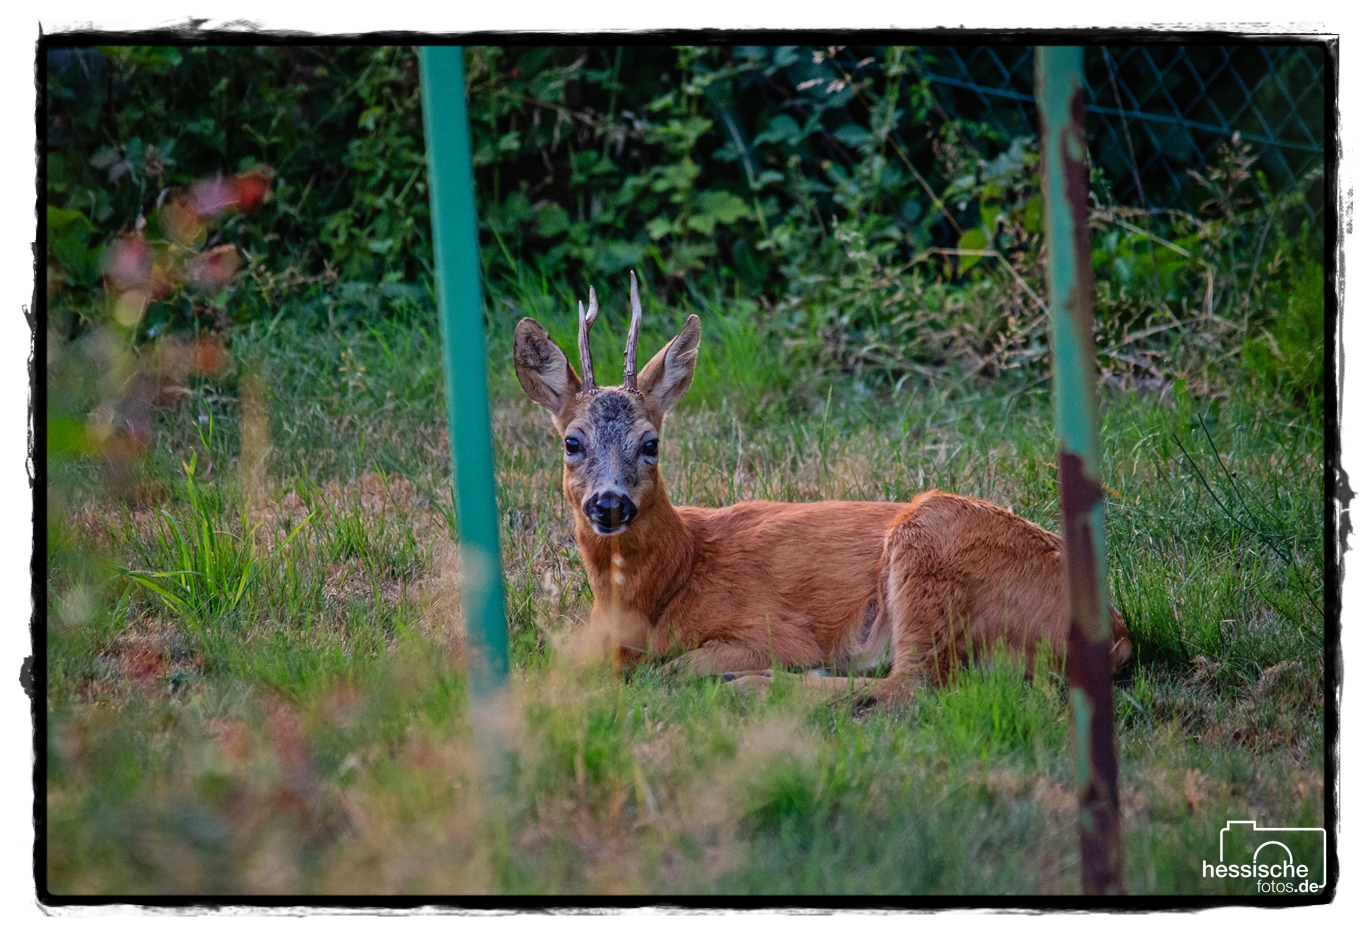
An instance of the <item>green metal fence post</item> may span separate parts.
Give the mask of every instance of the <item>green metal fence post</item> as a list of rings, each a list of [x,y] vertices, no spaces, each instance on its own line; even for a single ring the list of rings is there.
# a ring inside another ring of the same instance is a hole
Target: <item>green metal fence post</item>
[[[1059,485],[1070,620],[1066,669],[1075,740],[1080,799],[1081,876],[1084,893],[1122,892],[1122,846],[1118,812],[1117,767],[1114,741],[1110,609],[1108,596],[1093,322],[1093,285],[1088,207],[1089,185],[1085,133],[1084,56],[1082,47],[1037,47],[1036,91],[1042,126],[1041,148],[1055,405],[1059,447]]]
[[[467,624],[467,651],[473,696],[479,700],[507,683],[509,667],[489,412],[476,219],[462,47],[449,46],[420,48],[421,91],[427,156],[438,306],[440,315],[456,505],[459,519],[463,578],[462,601]]]

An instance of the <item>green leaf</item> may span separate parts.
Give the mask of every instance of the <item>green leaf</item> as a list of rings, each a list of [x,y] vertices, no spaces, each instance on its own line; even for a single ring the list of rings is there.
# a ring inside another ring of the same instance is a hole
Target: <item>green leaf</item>
[[[783,114],[775,116],[771,119],[766,130],[755,137],[753,146],[773,143],[783,143],[790,146],[798,145],[802,137],[800,126],[792,116]]]
[[[550,238],[558,236],[566,231],[569,225],[569,216],[567,211],[559,205],[551,202],[542,204],[534,213],[535,231],[539,237]]]
[[[650,238],[655,241],[661,239],[672,232],[673,225],[671,221],[659,216],[648,221],[647,226],[647,231]]]
[[[501,209],[505,222],[512,225],[529,222],[535,219],[536,215],[527,195],[521,191],[516,191],[507,196]]]
[[[980,206],[980,215],[982,224],[985,229],[992,232],[996,226],[996,222],[1000,209],[999,203],[995,201],[985,201],[984,196]]]
[[[1042,231],[1043,208],[1041,195],[1035,193],[1028,200],[1023,209],[1023,221],[1024,229],[1030,233],[1036,234]]]
[[[608,275],[614,274],[637,265],[641,260],[644,254],[643,247],[635,243],[624,241],[612,241],[603,245],[598,255],[596,264],[601,271]]]
[[[69,187],[71,180],[66,159],[61,153],[48,153],[47,158],[47,186],[50,191],[59,193],[65,191]]]
[[[673,251],[666,264],[666,271],[668,275],[676,275],[694,269],[704,269],[706,260],[715,255],[717,251],[715,245],[711,242],[678,245]]]
[[[76,226],[81,226],[88,233],[94,232],[94,228],[84,214],[79,210],[63,209],[48,205],[46,209],[48,225],[48,233],[50,238],[63,236]]]
[[[696,199],[696,208],[699,213],[712,217],[716,222],[728,225],[749,214],[751,209],[743,199],[727,191],[712,190],[701,193]]]
[[[716,218],[711,215],[703,214],[697,214],[687,219],[686,226],[701,233],[706,236],[711,236],[716,224]]]
[[[650,112],[658,112],[671,106],[675,99],[675,91],[670,91],[665,94],[655,99],[646,105],[646,109]]]
[[[871,136],[869,131],[854,123],[848,123],[834,131],[833,136],[841,142],[853,148],[860,148],[870,142]]]
[[[648,126],[646,132],[646,138],[649,143],[665,145],[671,153],[682,154],[689,153],[700,137],[711,128],[713,121],[703,118],[695,117],[682,120],[673,118],[667,122],[665,126]]]
[[[88,448],[84,423],[67,415],[49,415],[47,422],[47,448],[49,457],[71,457],[85,452]]]
[[[679,163],[662,167],[655,169],[658,179],[651,184],[654,191],[666,191],[674,189],[676,193],[672,198],[679,203],[685,201],[685,195],[693,185],[695,179],[700,173],[700,167],[687,157]]]
[[[987,243],[987,238],[984,230],[980,228],[973,228],[964,232],[958,242],[958,248],[964,250],[985,250]],[[963,274],[976,265],[983,258],[975,255],[960,255],[958,265],[958,273]]]
[[[77,285],[91,285],[98,277],[101,251],[98,247],[91,249],[88,242],[96,230],[81,211],[56,208],[47,206],[49,248],[53,257],[67,274],[70,281]]]
[[[374,131],[378,120],[385,114],[385,109],[379,106],[373,106],[364,111],[358,119],[358,126],[369,131]]]

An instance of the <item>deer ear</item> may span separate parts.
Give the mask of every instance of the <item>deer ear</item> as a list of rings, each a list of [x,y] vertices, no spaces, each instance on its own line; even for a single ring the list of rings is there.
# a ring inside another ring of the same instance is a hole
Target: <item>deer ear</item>
[[[688,318],[680,333],[665,347],[655,355],[642,371],[638,380],[640,390],[660,412],[665,413],[681,399],[691,384],[696,363],[701,333],[700,319],[692,313]]]
[[[562,351],[549,337],[543,327],[531,318],[523,318],[516,327],[513,351],[516,374],[523,389],[532,400],[549,410],[555,416],[559,414],[567,402],[579,391],[581,383]]]

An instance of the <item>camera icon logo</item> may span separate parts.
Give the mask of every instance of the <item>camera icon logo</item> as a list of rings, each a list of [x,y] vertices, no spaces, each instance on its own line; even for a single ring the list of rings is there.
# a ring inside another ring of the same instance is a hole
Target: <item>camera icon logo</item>
[[[1229,821],[1219,834],[1219,864],[1202,863],[1202,876],[1206,878],[1238,878],[1255,880],[1259,892],[1277,894],[1318,894],[1326,885],[1326,830],[1318,827],[1259,827],[1255,821]]]

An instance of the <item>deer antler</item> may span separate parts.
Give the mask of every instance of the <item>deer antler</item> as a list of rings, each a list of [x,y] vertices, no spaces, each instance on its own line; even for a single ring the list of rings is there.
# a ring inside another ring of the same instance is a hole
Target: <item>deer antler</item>
[[[594,379],[593,364],[589,340],[589,330],[598,315],[598,306],[595,292],[592,286],[589,295],[589,311],[578,301],[579,330],[578,343],[581,367],[581,393],[589,393],[597,389]]]
[[[624,388],[633,391],[637,391],[637,380],[636,357],[642,318],[642,308],[635,274],[631,269],[630,273],[631,285],[631,323],[624,354]]]

